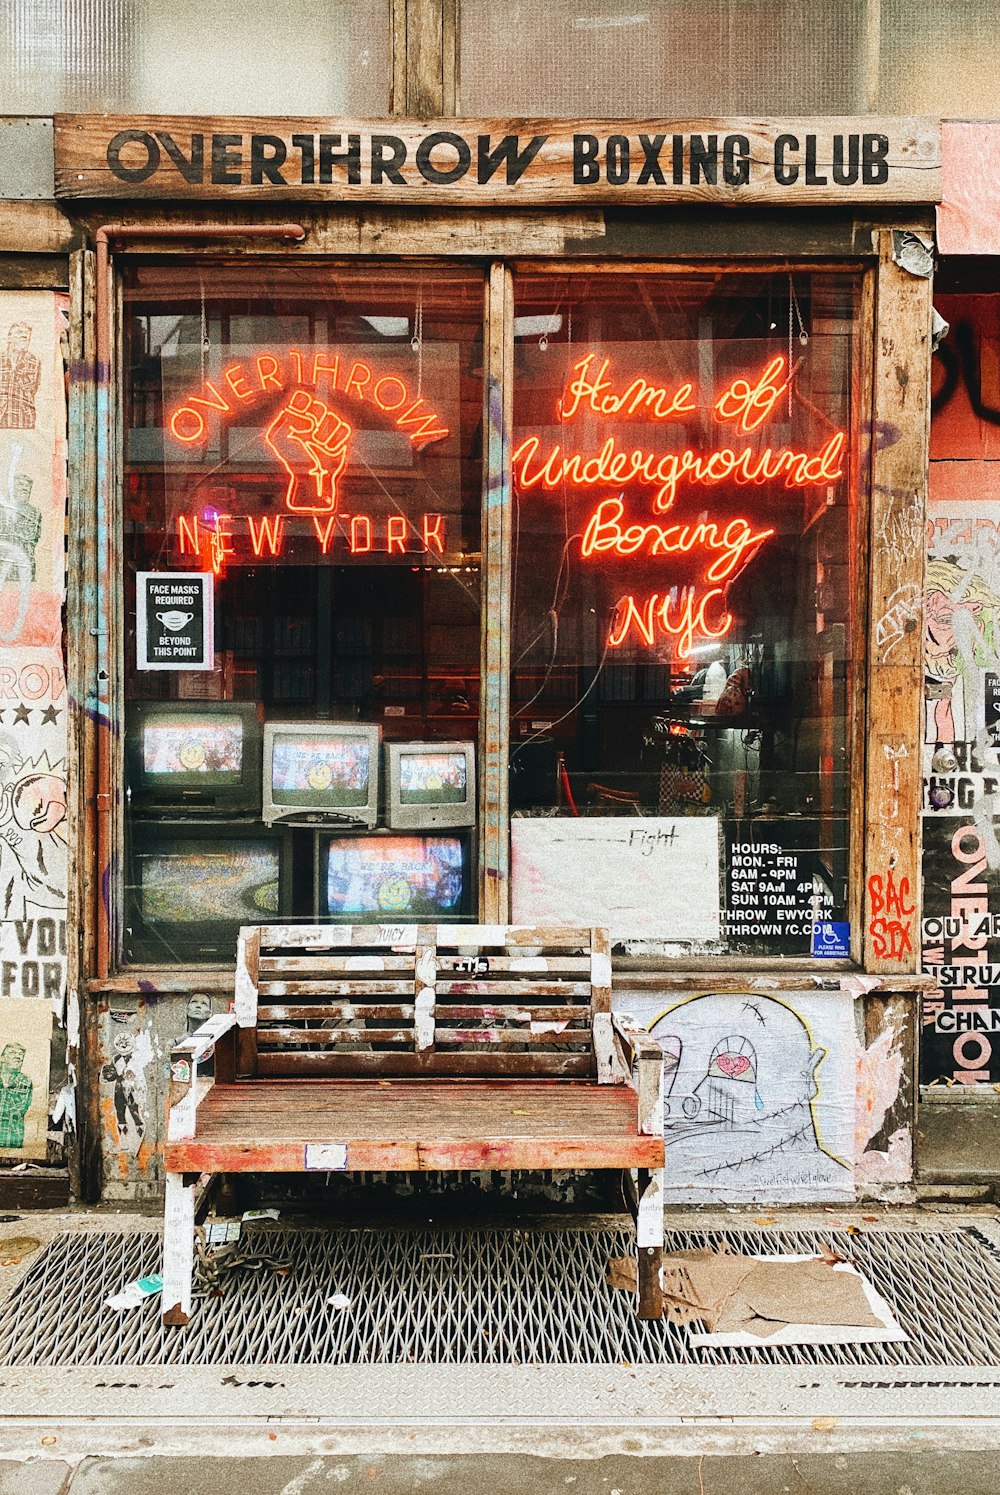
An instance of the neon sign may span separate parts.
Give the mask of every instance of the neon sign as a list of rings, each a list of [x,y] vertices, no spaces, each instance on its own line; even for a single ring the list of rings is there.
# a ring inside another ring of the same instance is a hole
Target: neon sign
[[[842,479],[847,433],[835,429],[817,451],[739,441],[739,434],[752,438],[771,417],[781,398],[791,390],[794,374],[783,355],[774,356],[758,371],[736,376],[710,402],[715,424],[731,426],[738,439],[708,451],[630,449],[609,435],[595,452],[566,452],[561,442],[543,447],[541,435],[529,434],[515,448],[512,459],[514,482],[521,491],[611,487],[618,492],[601,498],[580,530],[580,553],[584,560],[598,555],[662,557],[700,553],[706,558],[701,577],[692,584],[640,597],[629,591],[618,600],[607,636],[608,647],[619,648],[630,638],[652,648],[660,634],[673,641],[678,658],[687,659],[696,640],[725,638],[735,623],[726,606],[726,586],[776,532],[773,526],[757,528],[743,515],[721,520],[705,516],[670,524],[627,519],[625,490],[631,486],[650,489],[653,513],[669,513],[688,490],[724,485],[759,487],[781,481],[786,489],[828,487]],[[564,425],[578,418],[639,416],[659,423],[698,414],[692,381],[670,385],[635,376],[626,381],[616,378],[611,359],[587,352],[575,362],[555,413]]]
[[[406,382],[394,373],[379,373],[362,360],[342,361],[340,356],[317,351],[309,359],[293,348],[282,359],[266,352],[226,368],[218,385],[213,380],[204,380],[198,393],[187,393],[171,413],[167,424],[176,441],[188,446],[206,442],[209,430],[205,412],[217,412],[220,417],[242,415],[243,407],[271,394],[289,389],[293,392],[286,408],[301,416],[305,415],[309,387],[315,388],[322,377],[329,391],[338,391],[346,398],[363,405],[371,403],[406,435],[416,449],[448,437],[450,433],[437,414],[428,408],[420,395],[413,400]]]
[[[209,509],[200,514],[178,514],[176,521],[176,537],[180,556],[199,556],[216,575],[221,575],[229,559],[246,561],[280,559],[288,542],[306,541],[318,547],[323,558],[332,554],[359,555],[379,552],[389,555],[445,555],[445,515],[426,512],[412,518],[399,513],[380,519],[364,513],[332,515],[326,518],[291,519],[283,513],[234,515]]]

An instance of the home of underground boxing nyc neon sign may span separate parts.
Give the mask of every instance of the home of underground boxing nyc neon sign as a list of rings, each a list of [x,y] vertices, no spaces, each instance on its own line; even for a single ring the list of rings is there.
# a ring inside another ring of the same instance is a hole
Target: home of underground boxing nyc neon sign
[[[782,481],[786,488],[826,487],[841,478],[846,433],[837,429],[817,452],[745,441],[764,426],[791,383],[787,360],[779,354],[758,371],[736,377],[715,398],[711,413],[719,428],[730,427],[734,442],[705,452],[632,449],[610,434],[595,453],[567,452],[560,442],[543,449],[541,436],[526,435],[512,454],[514,483],[521,492],[614,487],[615,493],[600,498],[581,531],[581,557],[698,555],[704,561],[701,575],[683,588],[645,594],[623,593],[617,604],[608,635],[608,646],[618,648],[630,638],[651,647],[660,635],[674,641],[679,659],[687,659],[696,640],[725,638],[735,622],[726,607],[726,585],[776,531],[771,527],[755,529],[749,518],[627,522],[624,491],[634,487],[651,489],[653,514],[670,513],[687,490],[726,484],[758,487]],[[576,361],[556,410],[560,423],[570,426],[578,416],[625,419],[636,414],[651,422],[663,422],[698,413],[693,383],[683,382],[671,388],[634,375],[627,383],[616,377],[611,360],[589,352]]]

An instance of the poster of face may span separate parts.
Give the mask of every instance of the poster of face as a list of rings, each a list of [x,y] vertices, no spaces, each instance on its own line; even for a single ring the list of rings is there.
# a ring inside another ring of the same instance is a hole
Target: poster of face
[[[672,1203],[822,1201],[854,1197],[853,1171],[857,1042],[852,998],[845,993],[761,995],[753,994],[702,994],[672,999],[618,992],[614,1006],[637,1017],[663,1049],[665,1065],[665,1198]]]
[[[25,1159],[44,1158],[46,1154],[50,1053],[53,1014],[51,1004],[44,1000],[0,999],[0,1157]]]

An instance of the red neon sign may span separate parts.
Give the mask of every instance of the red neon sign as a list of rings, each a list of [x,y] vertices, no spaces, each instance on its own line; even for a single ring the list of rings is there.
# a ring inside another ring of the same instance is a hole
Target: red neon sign
[[[371,403],[393,423],[418,450],[433,442],[449,437],[449,429],[419,395],[414,400],[405,381],[395,373],[380,373],[360,359],[349,361],[318,351],[306,359],[299,350],[290,349],[283,359],[266,351],[227,368],[218,384],[206,378],[197,392],[185,394],[169,416],[168,427],[175,439],[185,445],[202,444],[209,435],[207,412],[217,412],[218,418],[240,416],[241,408],[277,391],[292,391],[288,404],[304,414],[301,394],[310,400],[309,387],[314,391],[320,378],[324,378],[328,392],[336,392],[361,405]]]
[[[445,555],[445,515],[426,512],[412,519],[398,513],[379,520],[367,514],[337,514],[324,519],[310,515],[309,527],[283,513],[233,515],[209,510],[201,515],[180,513],[176,519],[176,537],[180,556],[198,556],[219,576],[229,560],[280,559],[291,536],[293,544],[305,540],[315,544],[324,558],[335,554],[360,555],[378,552],[390,555]]]
[[[667,452],[621,446],[612,434],[594,452],[566,452],[560,442],[543,446],[540,434],[529,434],[518,443],[512,458],[514,481],[522,491],[604,487],[619,491],[601,498],[581,530],[580,554],[585,559],[597,555],[662,557],[700,553],[705,556],[704,570],[698,583],[639,598],[628,592],[619,599],[608,637],[608,647],[618,648],[631,638],[652,647],[659,634],[675,640],[678,659],[687,659],[696,638],[721,639],[732,629],[734,619],[725,606],[725,586],[710,584],[731,581],[775,533],[774,526],[756,528],[746,516],[718,519],[706,516],[669,524],[627,521],[624,490],[631,486],[652,489],[652,509],[660,515],[671,510],[686,491],[720,485],[759,486],[781,482],[785,488],[826,487],[842,479],[846,432],[836,429],[817,451],[739,443],[698,452],[689,447]],[[639,376],[618,380],[610,359],[591,352],[576,360],[556,411],[564,425],[577,418],[642,416],[654,422],[685,418],[699,410],[691,381],[670,386]],[[715,397],[711,407],[714,420],[750,437],[770,419],[781,397],[791,389],[793,374],[784,355],[773,356],[757,373],[736,376]]]

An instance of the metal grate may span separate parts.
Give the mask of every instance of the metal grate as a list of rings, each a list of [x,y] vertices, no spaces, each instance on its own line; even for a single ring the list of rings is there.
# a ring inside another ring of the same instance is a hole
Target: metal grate
[[[810,1253],[824,1242],[855,1262],[884,1296],[911,1337],[910,1343],[786,1348],[694,1349],[684,1327],[636,1321],[629,1296],[605,1285],[606,1260],[631,1250],[634,1238],[628,1230],[249,1230],[244,1239],[290,1260],[288,1273],[240,1268],[222,1298],[199,1300],[187,1330],[162,1330],[157,1299],[120,1314],[105,1307],[105,1296],[159,1266],[159,1234],[65,1233],[55,1239],[14,1290],[2,1314],[0,1365],[450,1364],[877,1365],[915,1364],[1000,1366],[1000,1329],[994,1309],[1000,1298],[1000,1255],[972,1228],[945,1232],[889,1231],[669,1231],[667,1250],[727,1242],[734,1250]],[[338,1293],[352,1300],[346,1312],[327,1301]]]

